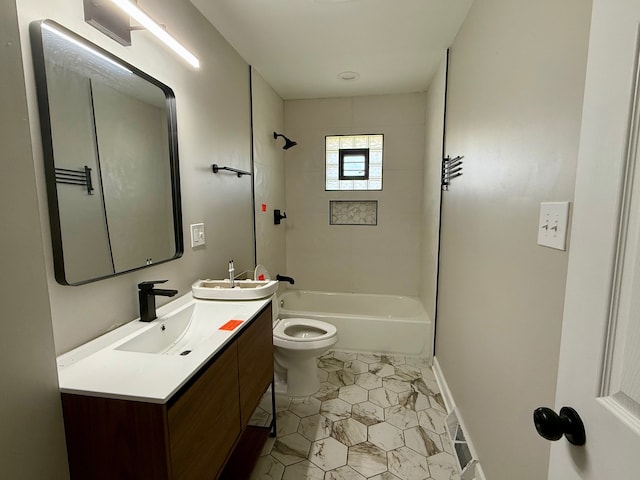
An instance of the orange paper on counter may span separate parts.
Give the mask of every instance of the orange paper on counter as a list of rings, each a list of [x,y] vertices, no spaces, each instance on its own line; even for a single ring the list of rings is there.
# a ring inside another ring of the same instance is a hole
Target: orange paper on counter
[[[221,330],[229,330],[229,331],[233,330],[239,326],[245,320],[230,320],[219,328]]]

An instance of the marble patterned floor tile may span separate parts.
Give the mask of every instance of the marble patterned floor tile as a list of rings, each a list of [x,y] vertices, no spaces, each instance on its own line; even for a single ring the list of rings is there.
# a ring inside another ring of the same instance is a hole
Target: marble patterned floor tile
[[[402,392],[398,394],[398,404],[406,408],[417,412],[428,409],[431,407],[428,396],[416,391],[410,391]]]
[[[352,418],[367,426],[371,426],[384,421],[384,412],[383,408],[370,402],[362,402],[352,406]]]
[[[351,361],[345,362],[344,367],[344,371],[354,374],[354,375],[362,373],[368,372],[368,364],[359,360],[355,360]]]
[[[390,451],[405,445],[404,435],[402,430],[388,423],[385,422],[369,427],[368,432],[368,441],[386,451]]]
[[[367,364],[378,363],[380,362],[382,357],[381,355],[364,353],[360,353],[359,355],[358,353],[358,360]]]
[[[416,452],[426,457],[434,456],[443,451],[442,440],[438,434],[429,431],[420,426],[408,429],[404,431],[405,441],[406,446],[407,446]]]
[[[414,427],[418,425],[418,420],[416,412],[400,405],[385,408],[385,421],[403,430]]]
[[[349,386],[340,387],[339,392],[338,398],[339,398],[353,405],[354,404],[363,402],[368,399],[368,391],[362,387],[358,385],[347,385]]]
[[[319,414],[301,419],[298,432],[306,438],[311,441],[322,439],[330,436],[333,422],[324,416]]]
[[[279,437],[285,436],[289,434],[294,433],[298,430],[300,419],[296,414],[289,410],[284,411],[276,413],[276,430]]]
[[[370,402],[381,407],[389,407],[398,404],[398,394],[391,390],[384,388],[377,388],[369,391],[369,396],[368,398]]]
[[[382,378],[372,373],[367,372],[365,373],[357,374],[356,376],[355,383],[365,389],[370,390],[377,388],[383,387],[383,382]]]
[[[312,397],[301,397],[292,399],[289,410],[295,414],[299,417],[302,418],[316,414],[320,412],[321,401],[316,398]]]
[[[460,478],[453,455],[444,452],[427,458],[431,475],[434,480],[460,480]]]
[[[344,362],[352,361],[357,359],[358,354],[354,352],[333,351],[332,356],[335,358]]]
[[[343,370],[328,372],[327,381],[328,382],[339,387],[341,387],[349,385],[353,385],[355,382],[355,374],[351,372]]]
[[[389,463],[388,470],[395,475],[404,480],[426,480],[431,477],[428,463],[426,457],[420,455],[411,449],[405,446],[392,451],[388,452],[388,461]]]
[[[339,391],[339,387],[328,382],[320,383],[320,387],[318,391],[312,395],[314,397],[321,401],[324,401],[333,399],[338,398]]]
[[[335,421],[344,420],[342,419],[350,418],[351,414],[351,409],[352,405],[338,398],[322,402],[320,413],[326,417],[330,420]]]
[[[434,409],[428,408],[417,413],[418,417],[419,424],[425,428],[433,432],[440,434],[446,433],[445,418],[442,413]]]
[[[419,368],[409,365],[400,365],[395,367],[395,377],[401,380],[410,381],[418,379],[422,377],[422,374]]]
[[[331,437],[312,442],[308,458],[312,463],[326,471],[335,469],[346,464],[347,460],[348,447],[344,444]]]
[[[289,435],[284,436],[277,439],[273,447],[270,455],[274,457],[286,466],[288,466],[306,459],[308,455],[311,443],[308,439],[297,433],[294,433]]]
[[[329,372],[333,371],[342,370],[344,367],[344,361],[342,361],[332,357],[325,357],[318,360],[318,367]]]
[[[324,480],[368,480],[350,467],[345,465],[334,470],[330,471],[325,474]]]
[[[428,359],[384,354],[371,354],[331,351],[318,360],[319,391],[308,397],[291,398],[278,392],[276,403],[279,436],[267,440],[249,480],[460,480],[452,448],[445,430],[446,409]],[[260,408],[267,412],[271,412],[270,395],[262,399]],[[268,419],[258,411],[256,415],[262,422]]]
[[[371,477],[367,480],[403,480],[398,478],[398,477],[387,471],[388,472],[383,472],[382,474]]]
[[[251,475],[250,480],[281,480],[284,473],[285,468],[283,464],[277,461],[274,457],[267,455],[268,456],[263,456],[258,459],[256,465],[253,470]]]
[[[349,448],[347,464],[355,470],[366,477],[379,474],[387,470],[387,457],[386,452],[370,442],[364,442]]]
[[[325,473],[323,470],[307,460],[303,461],[287,467],[285,470],[282,480],[323,480]]]
[[[332,427],[331,434],[332,437],[348,447],[358,444],[367,440],[367,427],[353,418],[349,418],[334,423]]]
[[[386,377],[395,374],[395,369],[391,364],[385,363],[379,362],[381,363],[369,364],[369,372],[381,377]]]
[[[392,376],[382,379],[382,386],[387,389],[391,390],[397,393],[399,393],[412,390],[412,386],[410,382],[405,380],[397,379]]]

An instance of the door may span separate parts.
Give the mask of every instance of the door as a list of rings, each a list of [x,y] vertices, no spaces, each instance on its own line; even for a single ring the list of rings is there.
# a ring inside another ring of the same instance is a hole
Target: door
[[[638,63],[639,48],[640,0],[594,0],[577,175],[556,404],[556,410],[566,405],[574,408],[582,418],[586,431],[586,445],[574,446],[563,439],[552,444],[549,479],[628,480],[640,478],[638,463],[640,448],[640,163],[638,156],[639,113]]]

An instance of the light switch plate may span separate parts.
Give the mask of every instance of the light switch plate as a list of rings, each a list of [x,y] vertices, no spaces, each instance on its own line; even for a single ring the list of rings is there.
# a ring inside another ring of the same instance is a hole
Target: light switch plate
[[[537,244],[560,250],[566,250],[566,240],[568,227],[570,202],[544,202],[540,204],[540,215],[538,225],[538,237]]]
[[[205,244],[205,228],[204,223],[200,223],[196,224],[190,224],[191,234],[191,244],[192,248],[195,247],[200,246]]]

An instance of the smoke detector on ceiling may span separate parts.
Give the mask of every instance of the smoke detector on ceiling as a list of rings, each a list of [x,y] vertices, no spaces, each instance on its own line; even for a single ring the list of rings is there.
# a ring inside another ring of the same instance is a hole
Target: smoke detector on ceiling
[[[357,80],[360,76],[360,74],[356,72],[352,71],[345,71],[338,74],[337,77],[342,80],[349,81]]]

